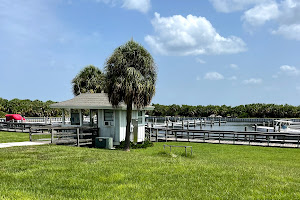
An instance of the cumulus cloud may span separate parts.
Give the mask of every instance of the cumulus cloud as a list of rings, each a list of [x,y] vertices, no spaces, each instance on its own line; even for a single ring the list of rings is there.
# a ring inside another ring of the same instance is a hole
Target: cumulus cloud
[[[220,80],[224,79],[224,76],[221,74],[217,72],[209,72],[205,74],[204,79],[209,80]]]
[[[221,36],[207,19],[203,17],[199,17],[191,15],[184,17],[180,15],[176,15],[169,17],[161,17],[159,13],[155,13],[155,17],[151,22],[153,26],[155,31],[155,35],[146,35],[145,40],[152,49],[158,53],[166,55],[189,55],[212,54],[232,54],[242,52],[246,50],[246,45],[243,40],[239,38],[234,36],[226,37]]]
[[[277,3],[275,2],[269,2],[271,3],[261,4],[260,4],[251,9],[247,10],[244,14],[242,18],[245,22],[253,26],[258,26],[262,25],[266,22],[277,18],[279,16],[279,12]]]
[[[300,72],[296,67],[287,65],[284,65],[280,67],[280,71],[281,71],[288,74],[289,75],[299,75]]]
[[[113,6],[120,5],[124,8],[131,10],[136,10],[141,12],[144,13],[148,12],[151,7],[151,1],[149,0],[94,0],[95,2],[99,2],[109,4]]]
[[[261,26],[270,21],[274,22],[277,27],[270,32],[275,35],[280,35],[287,39],[296,40],[300,40],[300,0],[284,0],[280,1],[272,0],[210,0],[217,11],[224,12],[245,11],[241,18],[248,30],[255,27]]]
[[[296,76],[300,75],[300,70],[297,68],[293,66],[287,65],[283,65],[281,66],[280,66],[279,70],[276,74],[272,75],[272,78],[276,79],[277,78],[281,77],[283,75],[292,76]]]
[[[258,84],[262,83],[262,79],[257,78],[259,79],[255,78],[249,78],[251,79],[244,80],[243,83],[246,84]]]
[[[141,12],[146,13],[150,8],[151,7],[150,0],[124,0],[123,7],[128,8],[126,9],[137,10]]]
[[[300,40],[300,24],[293,24],[291,25],[284,25],[280,26],[277,30],[272,31],[272,34],[281,35],[286,38],[292,40]]]

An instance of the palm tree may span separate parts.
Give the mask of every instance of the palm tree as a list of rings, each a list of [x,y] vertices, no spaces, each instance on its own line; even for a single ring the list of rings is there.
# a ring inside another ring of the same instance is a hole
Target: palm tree
[[[137,43],[131,40],[123,45],[115,49],[113,53],[106,62],[105,70],[106,74],[106,89],[108,94],[109,100],[113,106],[117,107],[123,101],[127,106],[127,112],[126,121],[127,119],[126,130],[125,145],[124,150],[129,151],[130,149],[130,126],[132,115],[132,111],[133,105],[137,108],[145,107],[150,104],[152,98],[155,93],[155,85],[157,76],[155,64],[153,59],[151,55],[144,47]]]
[[[80,71],[72,81],[73,94],[76,96],[82,93],[101,93],[104,87],[104,76],[100,69],[92,65],[88,65],[90,66],[87,66]]]

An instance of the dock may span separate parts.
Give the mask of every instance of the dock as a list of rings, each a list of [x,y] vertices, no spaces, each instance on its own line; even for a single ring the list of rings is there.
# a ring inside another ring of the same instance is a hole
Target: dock
[[[222,144],[245,145],[257,146],[272,147],[280,147],[295,148],[299,148],[300,140],[300,134],[285,133],[275,132],[268,132],[246,131],[242,132],[230,131],[204,130],[203,130],[172,128],[146,127],[147,136],[150,141],[155,142],[169,142],[173,141],[180,142],[188,142],[205,143]]]

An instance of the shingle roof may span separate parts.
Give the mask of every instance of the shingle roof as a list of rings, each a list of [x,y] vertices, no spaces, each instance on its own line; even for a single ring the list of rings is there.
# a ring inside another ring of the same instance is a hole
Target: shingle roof
[[[119,106],[118,108],[114,108],[110,102],[109,103],[108,95],[105,93],[83,93],[77,96],[76,96],[72,99],[53,104],[50,105],[51,108],[55,108],[76,109],[120,109],[124,110],[126,109],[126,105],[122,102]],[[155,108],[152,106],[148,106],[142,109],[143,110],[152,110]],[[135,108],[132,109],[136,110]]]

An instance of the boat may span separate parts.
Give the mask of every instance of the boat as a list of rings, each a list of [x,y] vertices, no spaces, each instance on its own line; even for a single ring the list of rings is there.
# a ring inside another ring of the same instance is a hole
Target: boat
[[[17,121],[18,122],[25,121],[25,118],[23,117],[19,114],[7,114],[5,115],[6,121],[6,122],[11,121]]]
[[[274,127],[262,126],[257,126],[257,131],[266,132],[278,132],[289,133],[294,134],[292,133],[299,134],[300,132],[300,122],[294,122],[291,120],[281,119],[279,120],[274,120],[275,124]]]

